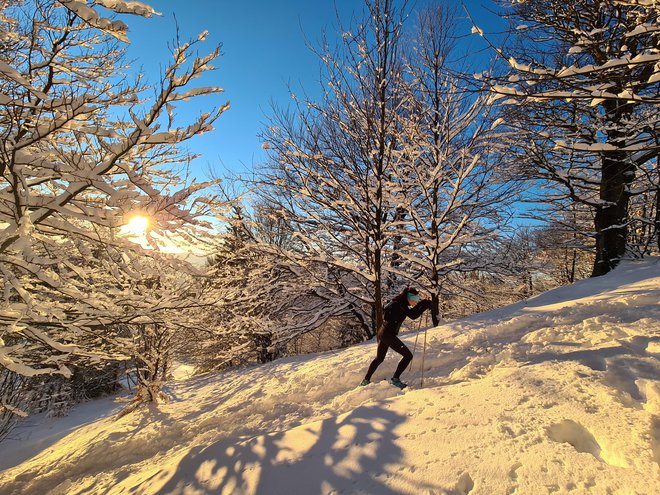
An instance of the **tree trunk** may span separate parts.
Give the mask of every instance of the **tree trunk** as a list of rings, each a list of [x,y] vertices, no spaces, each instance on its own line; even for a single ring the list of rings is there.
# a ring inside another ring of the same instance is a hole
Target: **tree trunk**
[[[431,313],[433,325],[435,327],[439,325],[440,319],[439,317],[440,313],[440,301],[439,294],[441,293],[439,285],[439,276],[436,270],[434,269],[431,279],[432,283],[433,291],[431,295]]]
[[[374,295],[374,310],[375,314],[373,331],[375,335],[377,331],[383,324],[383,308],[382,285],[382,279],[381,252],[378,247],[375,252],[375,266],[374,266],[376,277]]]
[[[611,152],[603,154],[602,163],[602,178],[600,188],[600,199],[604,203],[597,208],[594,222],[596,234],[596,257],[591,277],[605,275],[614,268],[625,254],[626,250],[628,229],[627,225],[628,217],[628,208],[630,196],[629,187],[635,176],[634,168],[624,152]]]
[[[401,248],[403,239],[402,235],[397,234],[392,237],[392,251],[390,265],[392,269],[387,275],[386,284],[387,289],[393,292],[398,281],[396,273],[402,262],[399,252]],[[401,206],[395,208],[392,221],[396,223],[403,222],[406,217],[406,210]]]
[[[440,300],[438,295],[434,293],[431,296],[431,314],[433,325],[433,327],[437,327],[440,322],[439,313],[440,315]]]
[[[571,284],[575,282],[575,278],[577,259],[577,251],[576,249],[572,249],[572,256],[568,282]]]
[[[656,157],[657,178],[658,182],[656,189],[656,197],[654,225],[656,238],[659,252],[660,250],[660,155]]]

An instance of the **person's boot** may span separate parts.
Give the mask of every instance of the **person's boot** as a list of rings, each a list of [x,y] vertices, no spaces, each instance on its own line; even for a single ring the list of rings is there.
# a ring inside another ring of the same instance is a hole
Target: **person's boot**
[[[403,389],[407,387],[408,385],[402,382],[401,382],[399,378],[393,377],[390,381],[391,384],[401,389]]]

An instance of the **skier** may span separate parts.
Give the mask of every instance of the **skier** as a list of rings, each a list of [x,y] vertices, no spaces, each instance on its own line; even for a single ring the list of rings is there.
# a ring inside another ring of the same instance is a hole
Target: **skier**
[[[378,343],[376,357],[371,363],[364,379],[359,385],[363,386],[368,385],[373,374],[377,368],[383,361],[389,347],[403,356],[402,357],[390,382],[390,383],[402,389],[408,385],[400,381],[400,376],[412,360],[413,355],[409,349],[397,336],[402,323],[407,316],[413,319],[419,318],[423,312],[431,307],[431,301],[427,299],[421,300],[416,288],[407,287],[388,304],[384,308],[384,319],[383,324],[376,332]]]

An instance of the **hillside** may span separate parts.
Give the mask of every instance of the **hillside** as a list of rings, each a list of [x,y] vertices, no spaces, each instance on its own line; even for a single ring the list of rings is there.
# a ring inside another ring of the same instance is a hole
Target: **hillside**
[[[122,406],[109,400],[82,405],[64,420],[40,420],[39,425],[16,432],[23,437],[0,445],[0,494],[315,494],[319,493],[491,495],[563,493],[580,494],[660,494],[660,262],[658,258],[626,263],[606,276],[550,291],[527,301],[428,330],[423,387],[421,382],[421,332],[412,366],[402,377],[412,385],[403,392],[383,381],[356,388],[376,350],[373,341],[336,352],[284,359],[262,366],[179,381],[170,386],[171,403],[116,419],[111,415]],[[373,379],[389,378],[398,358],[391,351]],[[410,331],[401,337],[413,348],[416,334]]]

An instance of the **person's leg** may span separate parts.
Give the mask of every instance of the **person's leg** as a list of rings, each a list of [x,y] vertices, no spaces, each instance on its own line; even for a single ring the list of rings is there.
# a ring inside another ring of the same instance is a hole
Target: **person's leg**
[[[398,353],[402,355],[402,359],[401,359],[393,376],[394,379],[399,379],[404,370],[405,370],[412,360],[413,356],[411,351],[408,348],[398,337],[395,336],[390,339],[389,346]]]
[[[388,346],[387,339],[381,338],[378,344],[377,349],[376,357],[371,363],[365,376],[365,380],[370,381],[371,377],[377,368],[384,360],[387,352]]]

